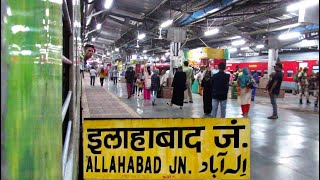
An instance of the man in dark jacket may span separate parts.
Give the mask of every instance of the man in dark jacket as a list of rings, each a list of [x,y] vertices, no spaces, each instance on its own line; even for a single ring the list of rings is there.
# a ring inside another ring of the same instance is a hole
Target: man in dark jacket
[[[274,67],[275,73],[273,76],[271,82],[270,80],[270,84],[268,87],[269,94],[271,102],[273,109],[273,115],[267,118],[270,119],[277,119],[278,117],[277,108],[277,104],[276,99],[280,93],[280,90],[283,78],[282,68],[282,64],[281,63],[277,63]]]
[[[151,87],[150,89],[152,93],[152,103],[153,107],[155,104],[156,106],[155,101],[157,97],[157,92],[159,91],[160,87],[160,78],[158,74],[159,74],[159,70],[158,69],[154,69],[153,74],[151,77]]]
[[[135,71],[134,71],[132,66],[129,66],[126,72],[125,73],[125,77],[127,85],[128,100],[129,99],[130,99],[132,95],[134,81],[135,75]]]
[[[225,118],[226,114],[227,95],[228,93],[229,88],[229,84],[230,74],[226,74],[224,71],[226,68],[226,64],[223,62],[218,65],[219,71],[219,72],[213,75],[212,80],[212,110],[211,115],[212,117],[216,117],[217,115],[217,111],[219,103],[220,103],[221,114],[221,118]]]

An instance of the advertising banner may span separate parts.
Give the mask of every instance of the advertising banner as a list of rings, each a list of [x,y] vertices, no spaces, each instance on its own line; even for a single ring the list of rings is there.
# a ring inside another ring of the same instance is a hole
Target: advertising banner
[[[191,119],[102,119],[84,119],[83,144],[83,163],[84,179],[194,179],[250,179],[250,128],[249,119],[220,119],[211,118]]]

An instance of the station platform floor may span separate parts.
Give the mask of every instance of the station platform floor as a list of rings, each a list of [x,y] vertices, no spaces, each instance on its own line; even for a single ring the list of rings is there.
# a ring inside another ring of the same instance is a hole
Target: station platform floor
[[[279,119],[275,120],[266,119],[272,112],[272,108],[269,98],[263,97],[256,97],[255,102],[251,104],[249,116],[251,125],[251,180],[315,180],[319,178],[319,108],[314,108],[314,104],[299,104],[299,97],[295,95],[287,94],[284,99],[277,99],[278,103]],[[152,106],[151,100],[144,100],[142,96],[137,96],[127,99],[126,87],[126,83],[118,83],[116,87],[111,80],[106,80],[103,87],[100,86],[100,80],[96,78],[95,86],[90,86],[90,80],[89,76],[86,72],[82,83],[83,85],[83,94],[82,98],[83,106],[83,118],[164,118],[211,118],[204,115],[203,110],[202,96],[193,93],[193,103],[184,104],[183,110],[176,106],[171,107],[166,104],[171,99],[156,99],[156,106]],[[233,117],[237,118],[242,117],[240,107],[235,99],[228,99],[227,104],[227,117]],[[312,97],[310,102],[314,103]]]

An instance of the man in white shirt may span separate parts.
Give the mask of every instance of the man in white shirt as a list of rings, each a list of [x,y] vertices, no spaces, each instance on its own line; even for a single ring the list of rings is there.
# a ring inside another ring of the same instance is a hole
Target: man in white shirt
[[[118,79],[118,71],[116,65],[112,73],[112,77],[113,79],[114,85],[117,85]]]
[[[97,72],[92,65],[90,72],[90,84],[91,86],[95,86],[95,77],[97,76]]]
[[[169,70],[168,70],[164,73],[163,74],[160,81],[160,85],[161,87],[165,87],[167,84],[167,80],[169,76]]]

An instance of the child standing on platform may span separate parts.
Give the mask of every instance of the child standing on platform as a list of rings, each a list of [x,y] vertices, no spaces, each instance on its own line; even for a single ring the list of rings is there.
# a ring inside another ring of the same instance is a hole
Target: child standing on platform
[[[137,85],[138,89],[137,93],[138,97],[141,93],[142,96],[142,92],[144,87],[144,82],[142,78],[137,80]]]

